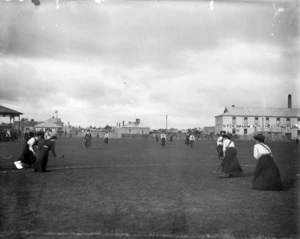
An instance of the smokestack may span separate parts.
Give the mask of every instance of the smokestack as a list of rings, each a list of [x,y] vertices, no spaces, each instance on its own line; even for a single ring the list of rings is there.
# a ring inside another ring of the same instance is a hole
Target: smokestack
[[[288,108],[292,108],[292,97],[290,93],[288,96]]]

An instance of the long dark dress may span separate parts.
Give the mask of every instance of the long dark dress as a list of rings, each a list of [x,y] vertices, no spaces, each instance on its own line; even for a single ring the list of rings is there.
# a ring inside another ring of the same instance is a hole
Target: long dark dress
[[[18,159],[20,161],[25,164],[28,164],[29,166],[35,163],[36,159],[36,158],[33,153],[33,152],[29,150],[29,145],[26,143],[24,143],[23,146],[22,154],[21,155]],[[35,139],[35,144],[34,142],[33,147],[37,146],[38,140]]]
[[[164,146],[165,146],[165,138],[162,138],[161,141],[161,145]]]
[[[260,157],[256,166],[254,170],[254,177],[252,181],[253,188],[261,190],[272,190],[274,191],[283,189],[283,183],[282,183],[279,170],[274,160],[270,154],[267,154]]]
[[[92,138],[91,133],[87,133],[85,136],[85,147],[88,148],[91,146],[91,142]]]
[[[36,161],[34,165],[34,171],[37,172],[46,172],[47,165],[48,161],[49,152],[51,149],[52,151],[55,144],[55,141],[50,140],[46,140],[44,143],[44,144],[40,149],[36,155]]]
[[[104,140],[104,143],[107,144],[108,144],[109,138],[106,137]]]
[[[225,156],[221,164],[221,172],[227,174],[239,174],[243,172],[242,168],[241,167],[237,158],[237,152],[235,148],[231,147],[230,147],[226,149]]]

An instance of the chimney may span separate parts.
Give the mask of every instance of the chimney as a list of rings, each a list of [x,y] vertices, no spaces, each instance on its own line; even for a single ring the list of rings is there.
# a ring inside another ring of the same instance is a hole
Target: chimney
[[[235,105],[232,105],[232,107],[235,107]]]
[[[123,120],[123,127],[125,123]]]
[[[290,93],[288,96],[288,108],[292,108],[292,97]]]
[[[140,119],[136,119],[136,124],[140,124]]]

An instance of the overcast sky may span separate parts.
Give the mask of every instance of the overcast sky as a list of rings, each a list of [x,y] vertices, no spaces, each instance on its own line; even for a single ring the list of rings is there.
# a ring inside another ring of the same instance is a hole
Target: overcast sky
[[[215,124],[215,116],[221,114],[226,106],[255,107],[287,107],[288,94],[292,94],[293,107],[300,109],[299,48],[299,0],[271,1],[174,1],[74,0],[40,0],[41,4],[37,7],[29,0],[0,0],[0,105],[22,112],[26,118],[42,121],[55,116],[55,109],[63,122],[73,125],[102,127],[124,121],[133,121],[137,118],[152,128],[164,128],[166,124],[166,115],[168,115],[168,127],[189,128],[211,126]],[[1,118],[3,122],[10,120]]]

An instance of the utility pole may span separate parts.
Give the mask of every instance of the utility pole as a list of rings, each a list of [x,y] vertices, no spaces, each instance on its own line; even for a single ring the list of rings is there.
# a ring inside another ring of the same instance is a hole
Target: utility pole
[[[168,129],[167,124],[168,116],[166,114],[166,131]]]

